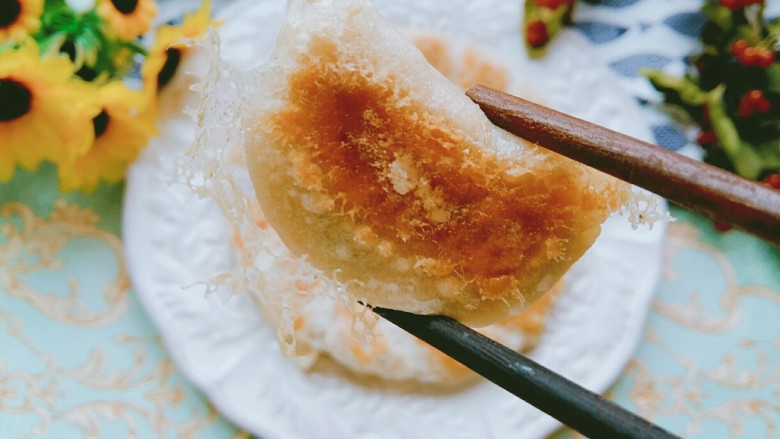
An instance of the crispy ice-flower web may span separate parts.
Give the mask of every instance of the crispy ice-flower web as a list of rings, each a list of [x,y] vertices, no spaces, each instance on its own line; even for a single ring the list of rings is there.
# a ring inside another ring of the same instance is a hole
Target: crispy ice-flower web
[[[359,306],[341,291],[342,287],[311,267],[304,258],[297,258],[287,249],[267,223],[254,195],[246,168],[246,158],[242,144],[244,131],[239,114],[248,106],[246,88],[252,83],[251,74],[233,68],[221,60],[219,52],[219,39],[216,32],[211,31],[199,48],[209,61],[209,68],[193,89],[202,96],[199,105],[188,110],[196,125],[195,138],[189,150],[181,155],[177,168],[176,183],[186,184],[196,196],[209,199],[216,203],[232,228],[237,261],[233,269],[205,282],[209,292],[220,289],[232,292],[252,292],[259,304],[259,311],[276,326],[277,334],[283,352],[304,366],[309,366],[318,354],[307,347],[297,345],[294,324],[306,303],[315,297],[328,297],[351,307]],[[369,328],[377,320],[373,314],[357,311],[355,325]],[[370,337],[371,331],[361,329],[354,331],[364,338]]]

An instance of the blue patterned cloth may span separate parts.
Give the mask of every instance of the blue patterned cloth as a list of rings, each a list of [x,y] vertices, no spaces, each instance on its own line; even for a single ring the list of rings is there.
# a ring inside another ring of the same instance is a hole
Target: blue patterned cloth
[[[663,147],[697,157],[701,156],[701,151],[689,141],[691,135],[686,128],[671,120],[667,114],[659,110],[660,97],[641,73],[641,69],[661,69],[673,74],[681,75],[686,69],[686,57],[701,48],[698,38],[707,19],[699,12],[703,2],[694,0],[580,0],[577,6],[573,27],[586,38],[608,66],[622,78],[621,85],[636,98],[643,107],[656,143]],[[780,2],[768,1],[767,16],[776,16],[780,7]]]
[[[612,0],[608,1],[579,1],[574,27],[579,32],[590,42],[606,64],[622,78],[621,85],[642,104],[656,143],[671,150],[678,151],[688,146],[688,152],[696,156],[696,148],[689,144],[685,130],[657,109],[659,97],[641,73],[641,69],[660,69],[679,74],[685,71],[685,58],[699,47],[698,37],[706,19],[698,12],[702,2],[689,0],[671,1],[647,1]]]

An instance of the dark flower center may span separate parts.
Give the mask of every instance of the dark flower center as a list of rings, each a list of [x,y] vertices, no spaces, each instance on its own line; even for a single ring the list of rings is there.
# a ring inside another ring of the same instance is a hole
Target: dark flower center
[[[112,3],[117,10],[123,14],[127,15],[132,14],[135,10],[138,4],[138,0],[111,0]]]
[[[94,80],[97,76],[97,72],[92,68],[84,64],[76,73],[76,75],[85,81],[90,81]]]
[[[68,40],[63,43],[60,48],[60,52],[63,53],[67,54],[69,58],[71,61],[75,61],[76,57],[76,49],[75,45],[72,41]]]
[[[8,27],[16,22],[21,12],[21,6],[19,0],[0,0],[0,28]]]
[[[108,126],[110,119],[108,114],[103,109],[97,116],[93,118],[93,127],[96,138],[101,136],[106,130]]]
[[[157,79],[158,90],[162,88],[170,82],[176,71],[181,60],[182,51],[177,48],[168,48],[166,51],[166,61],[159,73]]]
[[[12,79],[0,79],[0,122],[7,122],[21,117],[28,113],[31,107],[32,99],[32,95],[29,89],[23,84]]]
[[[82,64],[82,65],[76,73],[77,76],[86,81],[90,81],[94,80],[97,76],[97,72],[91,67],[86,64]],[[60,52],[67,54],[71,61],[75,61],[76,57],[76,47],[72,41],[65,41],[60,48]]]

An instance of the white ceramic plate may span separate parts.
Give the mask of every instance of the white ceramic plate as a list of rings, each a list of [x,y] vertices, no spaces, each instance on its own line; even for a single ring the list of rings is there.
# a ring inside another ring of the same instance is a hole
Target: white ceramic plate
[[[124,211],[124,233],[130,274],[141,302],[158,328],[177,365],[229,420],[263,438],[403,438],[409,437],[484,438],[542,438],[559,426],[556,421],[486,381],[464,389],[445,392],[351,376],[327,363],[307,374],[281,355],[272,331],[261,320],[248,294],[205,296],[202,281],[234,265],[228,227],[215,203],[195,198],[186,187],[169,184],[173,177],[173,157],[188,148],[194,129],[187,117],[174,115],[161,121],[161,136],[153,141],[129,171]],[[660,269],[664,225],[658,223],[653,230],[632,230],[622,218],[609,220],[600,239],[568,275],[567,287],[549,318],[548,328],[532,358],[592,390],[603,391],[617,378],[638,343]],[[595,60],[586,43],[569,33],[556,40],[547,58],[537,63],[526,60],[521,44],[521,1],[438,1],[388,0],[375,2],[383,13],[400,26],[424,28],[451,33],[499,51],[550,106],[640,138],[650,138],[632,99],[617,89],[612,74]],[[262,61],[270,51],[285,8],[282,1],[244,2],[233,4],[223,11],[225,21],[221,30],[223,55],[239,65]]]

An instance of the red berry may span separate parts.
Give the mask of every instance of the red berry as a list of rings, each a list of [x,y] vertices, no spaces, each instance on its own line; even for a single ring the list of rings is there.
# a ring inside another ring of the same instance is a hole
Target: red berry
[[[535,48],[541,47],[546,44],[549,40],[549,36],[546,25],[543,21],[539,20],[535,20],[528,23],[526,29],[526,39],[529,45]]]
[[[749,117],[754,114],[755,110],[750,102],[743,97],[740,101],[737,113],[742,117]]]
[[[742,49],[742,43],[736,48],[737,54],[734,55],[741,64],[746,67],[754,66],[758,66],[765,69],[774,64],[776,56],[774,51],[760,47],[753,47],[749,46]],[[737,42],[735,42],[731,47],[732,53],[734,53]],[[737,40],[741,42],[745,40]]]
[[[754,103],[754,106],[756,113],[765,113],[769,111],[771,107],[771,105],[768,99],[764,98],[762,98]]]
[[[747,67],[752,66],[758,66],[764,68],[768,68],[776,61],[776,53],[770,49],[750,46],[748,42],[742,38],[733,42],[731,46],[730,51],[741,64]]]
[[[740,8],[744,6],[744,1],[742,0],[719,0],[719,5],[727,8],[731,10],[735,10]]]
[[[780,172],[775,172],[768,175],[762,180],[762,184],[764,184],[768,187],[775,189],[780,189]]]
[[[768,68],[774,63],[776,59],[776,55],[774,51],[767,49],[760,49],[756,57],[755,64],[764,69]]]
[[[738,59],[743,58],[745,50],[749,47],[749,43],[744,39],[740,39],[735,41],[731,46],[730,52]]]
[[[722,232],[726,232],[732,229],[733,226],[731,224],[721,221],[716,221],[718,220],[714,221],[714,226],[717,231]]]
[[[704,146],[710,145],[717,141],[716,135],[714,131],[709,130],[700,132],[696,140],[699,145]]]
[[[759,53],[760,49],[750,46],[745,49],[741,57],[738,57],[738,61],[745,66],[749,66],[756,65],[758,61]]]
[[[751,116],[755,113],[764,113],[769,111],[771,107],[771,104],[762,91],[757,89],[753,89],[743,95],[740,101],[738,111],[738,116],[747,117]]]
[[[563,3],[562,0],[536,0],[536,4],[540,7],[544,8],[555,9]]]
[[[753,89],[747,93],[747,97],[752,103],[756,111],[756,112],[763,113],[769,111],[770,107],[770,102],[765,96],[763,91],[757,89]]]
[[[555,9],[563,5],[572,6],[573,4],[573,0],[536,0],[536,4],[540,7],[544,8]]]

